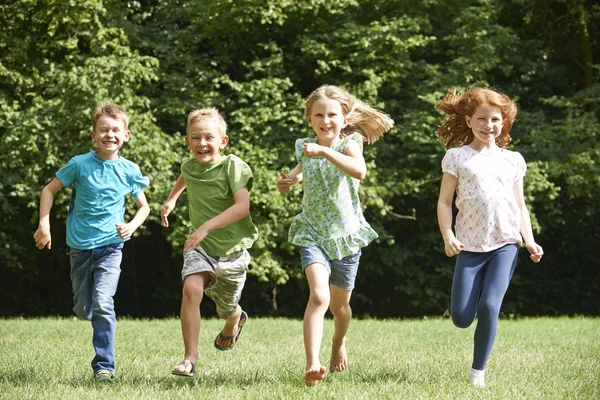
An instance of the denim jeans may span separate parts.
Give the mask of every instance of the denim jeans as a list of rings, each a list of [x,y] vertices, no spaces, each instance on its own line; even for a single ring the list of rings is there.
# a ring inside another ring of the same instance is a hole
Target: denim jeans
[[[95,351],[95,356],[92,361],[91,366],[95,373],[101,370],[106,370],[114,374],[115,364],[115,355],[114,342],[116,327],[116,316],[114,310],[114,302],[113,297],[116,292],[120,275],[120,265],[122,257],[123,242],[88,250],[70,249],[71,277],[73,293],[74,306],[73,310],[78,317],[91,321],[93,330],[93,344]]]

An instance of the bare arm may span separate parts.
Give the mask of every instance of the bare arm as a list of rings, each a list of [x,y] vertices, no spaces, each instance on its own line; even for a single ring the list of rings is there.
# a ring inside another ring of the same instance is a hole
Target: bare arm
[[[167,199],[161,209],[161,221],[164,228],[169,226],[167,217],[174,208],[176,204],[177,199],[186,188],[185,180],[182,174],[180,174],[174,186],[169,194]]]
[[[184,245],[184,252],[199,245],[206,236],[212,231],[229,225],[247,216],[249,213],[250,202],[249,197],[249,192],[247,187],[243,187],[234,192],[234,204],[219,214],[204,223],[189,236]]]
[[[438,224],[444,241],[445,252],[448,257],[451,257],[459,253],[464,247],[464,246],[455,236],[452,229],[452,203],[458,180],[454,175],[444,172],[442,179],[437,207]]]
[[[51,182],[42,189],[40,204],[40,213],[38,229],[36,231],[33,236],[37,246],[40,250],[46,247],[51,250],[51,243],[50,222],[49,218],[51,209],[53,205],[53,200],[56,193],[64,187],[58,178],[54,178]]]
[[[295,168],[291,171],[289,175],[285,174],[284,172],[280,172],[280,178],[277,183],[277,186],[280,193],[285,194],[289,192],[291,185],[302,181],[303,177],[302,172],[302,168],[300,164],[297,164]]]
[[[535,262],[539,262],[544,253],[542,247],[535,242],[529,213],[524,200],[523,184],[523,180],[521,179],[515,182],[514,189],[515,197],[520,209],[521,219],[520,232],[525,242],[527,248],[530,253],[530,258]]]
[[[346,174],[356,179],[363,180],[366,176],[367,170],[363,155],[357,143],[350,141],[346,150],[346,154],[339,153],[331,148],[319,145],[316,143],[304,143],[304,153],[306,157],[310,158],[314,156],[323,156],[334,165]]]
[[[135,199],[136,204],[138,209],[134,217],[128,224],[122,223],[117,224],[117,231],[120,237],[124,239],[130,238],[133,234],[145,220],[149,214],[150,209],[143,191],[141,191],[139,195]]]

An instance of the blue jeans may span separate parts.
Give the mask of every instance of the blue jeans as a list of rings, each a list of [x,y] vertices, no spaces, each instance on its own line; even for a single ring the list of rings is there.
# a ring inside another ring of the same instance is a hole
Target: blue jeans
[[[479,370],[484,370],[491,352],[497,331],[498,321],[501,305],[516,266],[518,250],[517,244],[508,244],[498,249],[483,253],[461,251],[457,256],[452,288],[451,301],[451,315],[453,322],[457,327],[464,328],[469,327],[477,315],[478,320],[474,336],[474,351],[472,368]]]
[[[95,373],[101,370],[110,371],[114,376],[115,362],[115,355],[114,342],[116,327],[116,319],[113,296],[116,292],[120,275],[120,265],[122,257],[123,242],[88,250],[70,249],[71,277],[73,293],[74,306],[73,310],[78,317],[91,321],[93,330],[93,344],[95,351],[95,356],[92,361],[91,366]]]

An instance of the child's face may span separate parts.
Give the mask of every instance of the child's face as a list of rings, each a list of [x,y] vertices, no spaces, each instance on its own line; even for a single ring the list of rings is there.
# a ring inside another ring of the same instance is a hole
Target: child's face
[[[115,119],[107,115],[102,115],[96,122],[95,130],[91,132],[92,141],[96,143],[97,149],[96,154],[100,157],[106,160],[113,160],[118,158],[118,152],[125,142],[129,141],[130,131],[126,130],[125,127],[124,121]]]
[[[319,144],[325,146],[333,146],[340,138],[340,132],[347,124],[347,120],[343,114],[341,104],[336,100],[325,98],[320,98],[313,103],[309,114],[308,121],[317,135]]]
[[[503,125],[503,117],[501,111],[496,107],[486,104],[481,104],[475,111],[472,116],[465,116],[467,125],[472,129],[474,136],[474,142],[481,144],[495,144],[495,139],[501,134]]]
[[[196,121],[190,124],[187,135],[185,139],[188,147],[196,159],[202,163],[212,163],[220,159],[220,151],[225,148],[228,142],[228,136],[220,133],[215,123],[210,120],[205,121]]]

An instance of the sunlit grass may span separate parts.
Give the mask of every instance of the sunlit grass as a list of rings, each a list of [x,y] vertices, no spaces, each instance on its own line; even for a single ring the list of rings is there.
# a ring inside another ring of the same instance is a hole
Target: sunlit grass
[[[0,319],[0,399],[48,398],[73,399],[113,398],[118,399],[160,399],[183,398],[222,399],[467,399],[596,399],[600,397],[600,318],[575,318],[502,320],[493,353],[487,368],[485,390],[474,389],[465,377],[471,360],[473,327],[463,330],[454,327],[449,320],[354,320],[351,325],[348,340],[350,367],[347,372],[330,374],[316,388],[306,388],[302,379],[305,361],[302,338],[302,324],[300,320],[256,318],[251,317],[236,347],[227,353],[216,350],[212,343],[222,326],[221,320],[204,319],[199,344],[201,356],[194,379],[172,376],[169,371],[184,355],[178,320],[119,320],[117,330],[117,381],[108,387],[95,388],[90,364],[93,354],[90,322],[67,319]],[[321,355],[322,364],[328,366],[332,322],[327,320]]]

